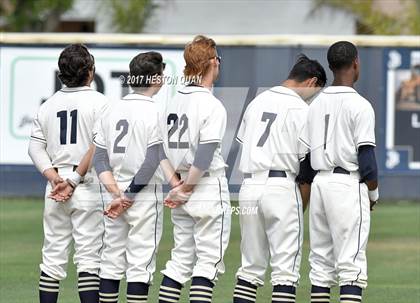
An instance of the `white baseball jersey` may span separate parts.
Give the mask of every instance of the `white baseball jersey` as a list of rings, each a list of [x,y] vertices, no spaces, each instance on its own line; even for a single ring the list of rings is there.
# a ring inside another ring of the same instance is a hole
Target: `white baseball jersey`
[[[219,143],[219,147],[215,151],[213,159],[208,170],[213,171],[223,169],[226,165],[221,153],[221,143],[225,132],[227,116],[225,108],[219,100],[206,88],[198,86],[187,86],[178,91],[174,98],[168,102],[163,119],[163,123],[167,125],[167,130],[164,134],[164,140],[167,152],[167,156],[177,171],[187,171],[194,162],[195,153],[199,144],[211,143],[215,142]]]
[[[349,171],[357,171],[359,167],[358,165],[357,154],[358,147],[362,145],[370,145],[375,146],[375,134],[374,130],[375,122],[375,118],[374,111],[370,103],[356,92],[353,88],[342,86],[330,86],[315,98],[309,107],[307,122],[299,140],[311,149],[311,165],[314,170],[331,170],[336,167],[341,167]]]
[[[253,173],[270,170],[280,170],[298,173],[299,169],[299,160],[304,158],[306,148],[298,140],[300,134],[306,121],[308,106],[304,101],[297,93],[290,89],[282,86],[276,86],[258,95],[248,106],[243,117],[241,125],[237,135],[237,140],[243,145],[239,169],[244,173]]]
[[[139,94],[132,93],[117,101],[110,102],[99,122],[97,126],[97,135],[94,139],[94,144],[107,150],[108,155],[113,174],[117,183],[123,184],[132,180],[144,161],[147,148],[156,144],[162,143],[161,133],[158,126],[158,119],[159,119],[157,107],[152,98]],[[158,169],[155,175],[160,181],[163,179]]]
[[[46,101],[41,106],[35,119],[34,119],[31,136],[31,140],[35,140],[46,144],[46,150],[51,160],[53,167],[62,167],[72,165],[78,165],[82,158],[89,148],[94,136],[94,126],[102,111],[107,102],[106,97],[100,93],[87,86],[82,87],[65,87],[58,91]]]

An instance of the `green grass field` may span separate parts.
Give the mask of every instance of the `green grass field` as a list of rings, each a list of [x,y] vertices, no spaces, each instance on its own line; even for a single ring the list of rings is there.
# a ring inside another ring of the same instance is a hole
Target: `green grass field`
[[[369,286],[365,293],[364,303],[420,303],[420,203],[401,202],[394,204],[383,204],[377,207],[372,216],[372,223],[370,240],[368,250],[369,272]],[[41,257],[40,253],[42,244],[42,214],[43,204],[41,200],[6,200],[2,199],[0,205],[0,302],[15,303],[37,302],[38,265]],[[220,279],[215,291],[213,303],[230,303],[235,281],[235,273],[240,263],[239,246],[240,238],[238,217],[234,215],[230,245],[226,254],[225,261],[227,271]],[[308,258],[308,235],[306,230],[301,274],[302,278],[298,291],[297,302],[309,302]],[[165,211],[165,231],[159,249],[157,267],[159,271],[168,259],[172,245],[172,230],[168,211]],[[60,303],[73,303],[78,301],[74,267],[70,262],[68,278],[61,283]],[[267,283],[265,287],[258,290],[258,303],[270,303],[271,286]],[[155,275],[155,283],[151,289],[151,294],[149,302],[157,302],[157,294],[161,276],[159,272]],[[334,289],[334,302],[338,302],[337,295],[337,289]],[[188,302],[185,290],[181,302]],[[125,302],[125,298],[121,298],[119,302]],[[125,286],[121,286],[124,294]]]

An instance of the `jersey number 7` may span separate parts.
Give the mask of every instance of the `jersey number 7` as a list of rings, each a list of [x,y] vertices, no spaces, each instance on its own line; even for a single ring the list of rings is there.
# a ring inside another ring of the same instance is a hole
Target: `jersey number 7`
[[[267,122],[267,124],[264,132],[260,138],[257,144],[258,147],[262,147],[264,145],[268,138],[270,133],[271,127],[275,120],[277,116],[277,114],[268,112],[263,112],[263,114],[261,120],[261,121],[266,122]]]

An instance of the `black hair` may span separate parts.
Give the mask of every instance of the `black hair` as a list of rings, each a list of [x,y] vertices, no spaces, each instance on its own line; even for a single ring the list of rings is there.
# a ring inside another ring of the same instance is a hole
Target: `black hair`
[[[301,54],[294,65],[289,74],[288,79],[292,79],[297,81],[302,82],[310,78],[317,77],[316,85],[320,87],[324,87],[326,83],[327,79],[325,71],[321,64],[316,60],[309,59],[305,54]]]
[[[149,52],[141,53],[134,57],[131,61],[129,65],[131,81],[130,82],[130,86],[135,87],[150,87],[151,83],[151,77],[155,75],[162,75],[165,65],[163,61],[162,55],[157,52],[151,51]]]
[[[352,63],[356,60],[358,56],[358,52],[356,46],[350,42],[346,41],[338,41],[329,47],[327,54],[327,58],[329,65],[330,69],[334,72],[342,69],[350,67]]]
[[[58,62],[59,72],[58,76],[61,82],[68,87],[76,87],[86,85],[89,77],[89,72],[93,70],[94,72],[94,58],[89,52],[86,46],[79,44],[71,44],[64,49],[61,53]]]

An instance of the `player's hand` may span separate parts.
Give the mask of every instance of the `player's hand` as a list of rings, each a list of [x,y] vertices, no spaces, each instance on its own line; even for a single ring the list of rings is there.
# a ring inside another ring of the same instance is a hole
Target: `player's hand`
[[[165,198],[164,203],[165,206],[171,209],[177,208],[178,207],[183,204],[185,204],[185,202],[173,201],[167,198]]]
[[[57,177],[54,179],[50,181],[50,183],[53,189],[54,188],[60,183],[63,183],[64,182],[64,178],[63,180],[62,178],[58,176],[59,177]]]
[[[168,194],[164,201],[164,205],[170,208],[175,208],[181,205],[186,203],[189,199],[192,193],[193,192],[186,192],[183,190],[182,183],[180,185],[172,189]]]
[[[111,202],[108,206],[104,212],[105,215],[112,219],[114,219],[121,215],[124,211],[130,207],[134,201],[129,199],[123,195],[119,196],[121,197],[118,197],[111,201]]]
[[[48,197],[55,200],[57,202],[65,202],[72,196],[74,189],[67,181],[64,181],[57,183],[50,193]]]
[[[175,182],[172,184],[171,185],[172,189],[180,186],[184,184],[184,181],[182,180],[178,180],[180,181]]]
[[[374,206],[379,202],[377,201],[370,201],[370,211],[374,211]]]

